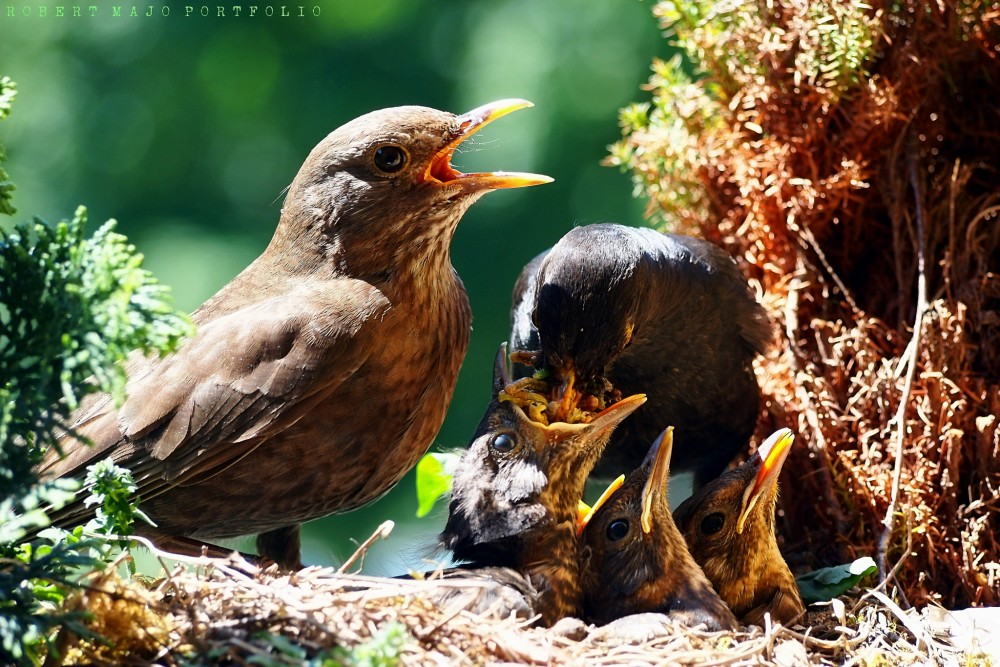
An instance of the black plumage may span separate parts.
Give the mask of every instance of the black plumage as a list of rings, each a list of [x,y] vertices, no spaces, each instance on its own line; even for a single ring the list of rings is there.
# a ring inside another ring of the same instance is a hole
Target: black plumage
[[[748,441],[754,429],[759,409],[759,391],[751,361],[768,346],[773,332],[764,310],[756,301],[737,265],[723,250],[701,239],[612,224],[597,224],[572,229],[555,246],[526,265],[514,289],[512,345],[517,361],[530,357],[535,368],[517,365],[514,377],[525,377],[539,369],[545,371],[562,410],[556,416],[562,420],[583,397],[608,395],[609,385],[622,395],[644,392],[650,400],[614,433],[596,472],[606,474],[637,468],[665,422],[677,428],[673,468],[694,471],[698,486],[717,476]]]

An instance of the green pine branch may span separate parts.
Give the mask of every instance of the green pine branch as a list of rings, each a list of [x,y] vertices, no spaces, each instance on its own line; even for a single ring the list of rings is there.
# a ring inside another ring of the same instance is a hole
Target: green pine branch
[[[52,530],[49,539],[18,545],[29,533],[49,524],[47,511],[67,505],[81,485],[78,480],[39,480],[34,469],[48,447],[57,447],[57,434],[69,427],[68,418],[86,394],[105,391],[121,403],[126,384],[125,360],[132,354],[169,353],[193,330],[189,318],[174,309],[168,290],[142,267],[143,256],[115,229],[115,220],[104,223],[91,237],[85,234],[86,210],[80,206],[71,220],[51,226],[38,219],[0,232],[0,664],[37,664],[54,649],[55,632],[61,626],[86,635],[80,614],[58,611],[80,573],[102,566],[118,543],[85,538],[82,526],[68,532]],[[97,516],[87,530],[128,536],[134,519],[143,519],[128,471],[103,462],[91,470],[88,486]],[[9,115],[16,88],[7,76],[0,78],[0,121]],[[14,214],[11,196],[14,186],[0,169],[0,213]]]

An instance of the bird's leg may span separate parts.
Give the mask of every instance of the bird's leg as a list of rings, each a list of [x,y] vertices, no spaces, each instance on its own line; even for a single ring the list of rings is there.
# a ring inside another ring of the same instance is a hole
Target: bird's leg
[[[275,561],[282,569],[291,570],[297,570],[302,568],[301,553],[300,524],[296,524],[259,534],[256,539],[256,547],[260,558]]]
[[[207,556],[213,558],[229,558],[233,553],[237,553],[247,561],[256,563],[257,559],[254,555],[241,553],[233,549],[211,544],[192,538],[181,536],[169,535],[149,530],[143,530],[140,534],[154,543],[156,547],[167,554],[175,554],[194,557]]]

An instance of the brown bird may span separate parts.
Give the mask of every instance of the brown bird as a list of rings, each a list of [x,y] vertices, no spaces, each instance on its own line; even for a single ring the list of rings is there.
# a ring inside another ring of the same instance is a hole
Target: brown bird
[[[192,314],[198,332],[167,358],[134,358],[129,365],[128,400],[118,408],[105,396],[92,399],[74,415],[74,431],[94,442],[92,448],[73,438],[64,439],[65,460],[52,455],[41,467],[47,476],[80,475],[86,465],[109,456],[132,471],[139,486],[140,506],[158,527],[138,527],[141,532],[174,548],[195,547],[191,542],[259,533],[258,552],[288,567],[299,563],[299,523],[357,507],[380,497],[410,469],[430,445],[442,423],[469,340],[471,316],[467,294],[450,261],[450,240],[464,212],[487,191],[546,183],[550,177],[517,173],[458,173],[450,163],[457,146],[489,122],[531,104],[522,100],[502,100],[459,115],[411,105],[368,113],[336,129],[312,150],[289,188],[275,234],[262,255]],[[88,510],[78,503],[57,517],[62,524],[79,522]]]
[[[794,439],[790,429],[781,429],[769,437],[746,463],[724,474],[681,504],[673,515],[690,548],[692,554],[722,598],[743,623],[763,626],[765,613],[770,613],[772,620],[786,625],[805,611],[795,581],[777,546],[774,529],[774,521],[779,473]]]
[[[654,442],[641,466],[627,476],[620,489],[598,501],[589,520],[582,525],[581,577],[588,584],[584,589],[583,608],[585,621],[603,625],[627,615],[648,612],[662,612],[691,626],[703,624],[710,630],[735,629],[736,621],[693,558],[671,515],[667,495],[668,478],[673,444],[673,428],[667,428]]]
[[[630,396],[606,408],[589,423],[543,425],[531,419],[503,390],[510,384],[505,346],[501,346],[494,367],[493,400],[455,471],[448,521],[440,539],[456,558],[475,567],[510,567],[526,575],[537,592],[537,609],[544,625],[551,625],[563,617],[579,614],[582,591],[579,577],[577,532],[578,502],[583,494],[586,480],[616,426],[645,402],[645,395]]]

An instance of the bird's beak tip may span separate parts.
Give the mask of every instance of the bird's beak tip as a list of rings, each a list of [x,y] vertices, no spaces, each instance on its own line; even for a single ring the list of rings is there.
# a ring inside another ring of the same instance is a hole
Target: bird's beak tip
[[[480,126],[521,109],[533,107],[533,103],[527,100],[518,98],[505,98],[488,103],[475,108],[457,117],[459,127],[466,123],[472,123]]]
[[[589,506],[583,500],[579,501],[578,506],[577,536],[581,535],[590,521],[597,512],[623,484],[625,479],[625,475],[619,475],[600,496],[593,506]]]
[[[784,428],[778,430],[766,439],[758,449],[754,456],[759,460],[757,471],[752,484],[747,488],[744,497],[743,509],[737,521],[737,533],[741,533],[752,510],[758,504],[758,500],[770,490],[776,488],[780,471],[787,457],[794,439],[794,435],[790,429]]]
[[[653,508],[658,496],[661,496],[661,502],[666,502],[666,490],[669,474],[669,467],[672,454],[673,438],[673,426],[666,428],[653,443],[643,465],[651,465],[649,476],[643,489],[642,498],[641,526],[644,533],[649,534],[653,527]]]
[[[423,175],[422,181],[439,185],[458,183],[470,191],[482,191],[517,188],[549,183],[554,180],[549,176],[522,172],[497,172],[461,173],[451,166],[451,158],[459,145],[486,125],[493,121],[517,110],[533,106],[531,102],[522,99],[512,98],[488,103],[456,117],[452,139],[434,155]]]

